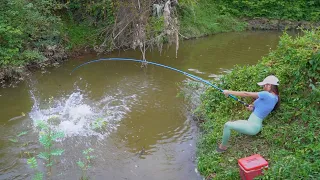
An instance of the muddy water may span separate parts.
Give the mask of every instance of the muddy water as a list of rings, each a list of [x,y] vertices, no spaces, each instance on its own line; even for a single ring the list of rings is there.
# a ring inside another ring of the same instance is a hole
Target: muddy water
[[[139,63],[129,62],[103,62],[95,63],[82,67],[70,75],[71,69],[84,62],[99,58],[91,54],[72,59],[58,67],[36,72],[28,81],[15,88],[0,89],[0,179],[31,179],[34,173],[28,166],[26,162],[29,157],[36,155],[43,150],[38,141],[39,132],[35,129],[35,120],[47,121],[50,117],[55,116],[56,120],[50,124],[51,129],[65,132],[65,138],[55,143],[55,147],[65,149],[63,155],[56,158],[56,162],[52,169],[52,179],[80,179],[81,171],[76,162],[84,159],[82,151],[88,148],[94,148],[92,166],[87,173],[90,179],[113,179],[117,180],[130,179],[134,180],[143,179],[201,179],[196,170],[195,148],[198,129],[190,117],[181,98],[175,97],[181,89],[176,83],[184,82],[188,77],[173,71],[150,65],[145,69],[141,69]],[[281,32],[242,32],[240,33],[225,33],[199,39],[181,42],[177,58],[175,58],[175,48],[165,46],[161,54],[155,50],[146,54],[148,60],[176,68],[209,80],[230,71],[235,64],[241,65],[254,64],[271,50],[276,48]],[[140,51],[116,51],[111,54],[99,57],[123,57],[141,59]],[[91,125],[95,122],[105,122],[102,129],[96,129]],[[38,158],[39,170],[45,172],[43,162]],[[17,137],[19,133],[27,130],[27,134]],[[26,116],[21,116],[22,111]]]

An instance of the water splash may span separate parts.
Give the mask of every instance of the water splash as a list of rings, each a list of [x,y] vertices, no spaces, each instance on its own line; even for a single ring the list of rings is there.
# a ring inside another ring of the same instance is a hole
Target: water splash
[[[29,115],[33,122],[40,120],[48,122],[50,118],[54,117],[54,120],[50,121],[50,126],[52,129],[64,132],[66,137],[81,136],[98,136],[100,139],[105,137],[117,128],[119,120],[123,119],[134,103],[129,101],[136,101],[136,95],[132,95],[126,96],[120,93],[113,96],[105,96],[99,101],[95,102],[91,102],[79,91],[73,93],[64,98],[59,98],[54,100],[50,107],[41,107],[39,99],[35,96],[33,91],[29,91],[34,102],[33,107]],[[99,123],[103,124],[103,128],[96,128],[93,124],[99,120]]]

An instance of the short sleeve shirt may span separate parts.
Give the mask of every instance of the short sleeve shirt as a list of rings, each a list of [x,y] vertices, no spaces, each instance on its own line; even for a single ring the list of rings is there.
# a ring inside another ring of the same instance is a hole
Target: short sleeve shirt
[[[263,119],[273,110],[278,101],[278,96],[274,95],[275,94],[270,93],[267,91],[260,91],[262,92],[258,92],[258,100],[257,98],[254,102],[254,109],[253,113],[260,118]]]

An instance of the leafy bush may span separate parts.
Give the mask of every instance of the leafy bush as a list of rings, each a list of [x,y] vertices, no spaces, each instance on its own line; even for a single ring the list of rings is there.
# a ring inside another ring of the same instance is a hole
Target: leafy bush
[[[35,61],[44,60],[42,52],[46,45],[58,44],[60,40],[58,29],[60,20],[57,16],[53,16],[52,11],[57,7],[53,0],[35,0],[31,2],[24,0],[3,0],[0,4],[0,67],[3,67],[13,65],[17,66],[26,64],[30,61]]]
[[[89,24],[89,25],[93,25],[97,26],[98,24],[101,25],[99,26],[112,24],[114,22],[113,11],[113,2],[110,0],[97,0],[93,1],[83,0],[75,0],[71,1],[68,1],[66,4],[64,0],[60,3],[64,3],[64,7],[66,7],[67,12],[69,16],[69,19],[73,20],[75,22],[80,23],[85,22]]]
[[[281,0],[258,0],[260,1],[252,0],[241,1],[227,0],[220,0],[216,1],[219,11],[223,13],[232,14],[238,17],[240,16],[249,17],[263,17],[281,19],[297,20],[320,21],[320,1],[313,0],[309,1],[305,0],[297,0],[293,1]]]
[[[238,179],[238,174],[237,159],[258,153],[265,157],[270,162],[270,167],[266,174],[259,178],[266,179],[273,179],[276,177],[279,179],[316,179],[320,174],[320,161],[319,123],[320,111],[319,107],[320,99],[320,30],[313,30],[311,31],[305,31],[303,36],[294,39],[285,33],[282,37],[276,50],[272,52],[266,57],[262,58],[257,65],[240,67],[236,66],[231,73],[224,76],[215,83],[223,89],[250,91],[261,91],[260,87],[255,83],[264,79],[267,75],[274,74],[280,79],[280,87],[281,106],[277,111],[273,112],[264,120],[263,130],[257,136],[250,136],[233,133],[229,142],[231,146],[225,154],[219,154],[215,152],[216,146],[221,142],[223,127],[224,123],[229,120],[244,119],[248,117],[250,113],[243,108],[241,104],[226,98],[219,92],[209,88],[202,97],[202,104],[198,108],[198,112],[203,114],[207,118],[206,122],[202,124],[203,133],[198,144],[198,165],[199,171],[206,176],[212,175],[218,179]],[[246,99],[247,103],[252,103],[254,99]]]

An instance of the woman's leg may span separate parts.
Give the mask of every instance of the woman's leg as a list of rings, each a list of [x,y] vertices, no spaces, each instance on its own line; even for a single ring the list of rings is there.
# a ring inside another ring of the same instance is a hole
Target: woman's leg
[[[240,120],[236,121],[230,122],[225,123],[223,132],[223,136],[221,145],[225,147],[226,146],[231,134],[231,129],[232,129],[238,132],[249,135],[254,135],[258,133],[261,129],[262,125],[255,123],[250,122],[246,120]]]

